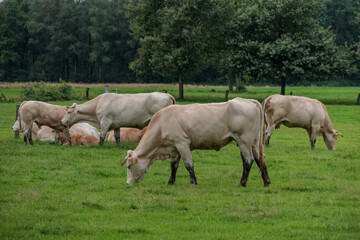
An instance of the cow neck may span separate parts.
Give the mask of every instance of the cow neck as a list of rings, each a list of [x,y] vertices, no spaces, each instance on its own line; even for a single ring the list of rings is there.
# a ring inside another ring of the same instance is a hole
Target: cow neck
[[[137,147],[134,152],[139,160],[143,159],[144,161],[148,161],[148,166],[149,166],[154,163],[157,159],[156,158],[159,147],[157,142],[151,139],[142,139]],[[146,132],[145,134],[142,138],[146,137]]]
[[[93,101],[96,99],[93,99],[89,101],[84,103],[77,106],[79,112],[83,117],[84,118],[80,120],[85,120],[93,122],[97,122],[96,114],[96,110],[97,104],[98,101]]]

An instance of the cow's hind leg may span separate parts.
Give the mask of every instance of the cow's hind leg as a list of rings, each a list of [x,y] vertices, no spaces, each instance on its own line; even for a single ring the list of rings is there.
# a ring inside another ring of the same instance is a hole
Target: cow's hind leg
[[[194,171],[194,167],[191,152],[189,147],[190,146],[185,143],[181,143],[183,144],[175,145],[183,160],[185,166],[189,173],[190,177],[190,182],[191,186],[195,187],[197,184],[197,180]]]
[[[173,185],[175,183],[176,175],[180,160],[180,155],[177,155],[175,158],[171,159],[171,175],[168,182],[168,185]]]
[[[30,144],[33,145],[33,142],[31,136],[32,138],[31,134],[32,128],[33,123],[31,121],[31,123],[25,126],[24,133],[24,145],[27,145],[27,142],[28,140]]]
[[[116,144],[119,144],[120,142],[120,128],[116,128],[115,130],[114,128],[114,136],[116,140]]]
[[[265,164],[262,169],[261,174],[264,184],[265,187],[269,186],[270,182],[271,184],[270,179],[267,171],[265,157],[264,155],[264,160]],[[258,147],[257,147],[259,143],[257,142],[252,146],[253,150],[253,153],[255,161],[258,167],[261,169],[260,164],[260,159],[259,161],[260,156],[260,152]]]
[[[246,146],[245,144],[239,143],[239,149],[240,147],[241,156],[243,163],[243,174],[239,184],[238,187],[246,187],[247,182],[249,174],[250,171],[253,163],[253,157],[251,151],[251,147]]]
[[[56,145],[59,145],[60,143],[60,132],[56,130],[55,133],[55,141]]]

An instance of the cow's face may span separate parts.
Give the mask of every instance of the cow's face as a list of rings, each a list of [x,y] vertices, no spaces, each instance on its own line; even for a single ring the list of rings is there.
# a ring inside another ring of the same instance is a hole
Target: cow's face
[[[67,126],[72,125],[75,123],[76,119],[77,115],[76,117],[77,112],[78,112],[76,103],[72,103],[74,104],[72,106],[68,108],[66,115],[63,117],[61,121],[63,125]]]
[[[126,163],[127,169],[127,183],[130,184],[141,182],[145,176],[146,173],[148,168],[145,161],[139,161],[137,157],[133,154],[133,151],[128,151],[127,155],[124,160],[123,164]]]
[[[16,120],[16,121],[13,126],[12,129],[14,132],[17,131],[19,131],[20,130],[19,125],[19,120]]]
[[[343,136],[342,134],[334,129],[332,132],[328,133],[323,133],[323,138],[325,143],[329,150],[335,150],[335,148],[334,144],[336,140],[339,135]]]

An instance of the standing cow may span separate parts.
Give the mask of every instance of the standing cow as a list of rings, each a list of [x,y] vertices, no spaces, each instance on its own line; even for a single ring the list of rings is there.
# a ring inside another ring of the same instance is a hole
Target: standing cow
[[[335,150],[334,144],[338,136],[343,134],[333,129],[326,107],[318,100],[305,97],[273,95],[264,100],[263,105],[265,117],[264,116],[266,130],[264,135],[265,139],[265,145],[268,146],[272,132],[282,124],[288,127],[297,127],[306,129],[309,137],[312,149],[315,149],[316,136],[323,136],[324,141],[329,150]]]
[[[155,92],[154,93],[132,94],[122,94],[106,93],[98,96],[91,100],[79,105],[75,103],[68,109],[67,113],[61,121],[65,125],[71,125],[78,122],[87,122],[101,129],[100,138],[100,145],[103,145],[106,134],[109,130],[114,130],[116,142],[120,143],[120,128],[122,127],[143,128],[148,124],[151,118],[157,111],[175,103],[175,100],[170,94]]]
[[[69,128],[61,123],[61,120],[65,115],[67,111],[68,107],[49,104],[44,102],[38,101],[25,101],[20,105],[19,112],[19,128],[24,130],[24,144],[26,145],[28,140],[31,145],[33,145],[32,136],[32,131],[33,123],[36,123],[39,128],[44,125],[49,127],[57,131],[56,140],[57,145],[58,143],[61,131],[64,133],[68,140],[71,146],[71,141],[69,133]],[[26,126],[21,126],[23,124]]]
[[[136,149],[128,152],[122,165],[126,162],[127,168],[127,183],[130,184],[142,181],[149,167],[157,160],[171,159],[171,174],[168,184],[174,184],[179,163],[181,157],[190,175],[190,182],[192,186],[196,185],[197,181],[195,176],[191,151],[195,149],[209,149],[219,150],[233,140],[235,140],[239,147],[243,164],[243,174],[239,186],[246,186],[248,176],[254,159],[261,170],[264,185],[268,186],[270,182],[267,171],[263,152],[262,137],[263,112],[261,104],[255,100],[236,98],[227,102],[223,103],[179,105],[171,106],[161,110],[154,115],[149,125],[147,130]]]

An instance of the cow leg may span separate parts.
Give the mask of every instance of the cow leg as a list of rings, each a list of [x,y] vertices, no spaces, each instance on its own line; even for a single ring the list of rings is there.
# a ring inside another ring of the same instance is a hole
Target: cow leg
[[[115,130],[114,128],[114,136],[116,140],[116,144],[119,144],[120,142],[120,128],[116,128]]]
[[[315,145],[318,131],[320,131],[316,128],[312,128],[314,129],[309,130],[311,131],[307,130],[308,132],[309,137],[311,145],[311,149],[313,150],[315,149]]]
[[[63,132],[65,135],[68,141],[70,146],[72,146],[71,137],[68,129],[67,127],[64,131],[63,129]]]
[[[61,144],[59,143],[60,139],[60,132],[56,130],[55,135],[55,141],[56,145],[57,145]]]
[[[268,125],[265,132],[265,146],[268,147],[269,147],[270,138],[275,128],[275,124],[268,124]]]
[[[31,130],[29,131],[28,132],[28,138],[30,145],[33,145],[32,136],[32,130]]]
[[[238,142],[239,145],[241,156],[243,163],[243,172],[242,177],[238,186],[239,187],[246,187],[247,182],[249,174],[250,171],[253,163],[251,148],[242,143]]]
[[[30,132],[31,134],[33,122],[30,122],[30,124],[27,124],[24,129],[24,145],[27,145],[27,141],[29,141],[30,144],[33,145],[32,138],[30,142],[31,135]]]
[[[263,179],[264,185],[266,187],[270,185],[268,184],[271,184],[269,176],[267,171],[266,164],[263,167],[263,169],[261,173],[261,175]],[[260,168],[260,165],[259,160],[255,155],[255,161],[258,167]],[[265,159],[265,156],[264,157]]]
[[[175,145],[183,160],[185,166],[189,173],[190,177],[190,183],[192,187],[195,187],[197,184],[196,175],[195,177],[193,162],[191,152],[189,147],[190,146],[185,143],[177,145]]]
[[[104,141],[107,133],[110,127],[111,123],[111,121],[107,121],[103,120],[100,125],[101,125],[100,141],[99,144],[101,147],[104,143]],[[114,131],[114,135],[116,132],[117,131]]]
[[[168,185],[173,185],[175,183],[176,175],[180,160],[180,155],[176,156],[175,158],[171,159],[171,175],[168,182]]]
[[[261,169],[260,166],[260,152],[258,146],[259,146],[259,142],[257,140],[252,147],[252,149],[255,161],[258,167]],[[270,179],[267,170],[266,166],[265,155],[264,156],[264,160],[265,164],[262,169],[261,174],[264,184],[265,187],[269,186],[270,182],[271,184]]]

